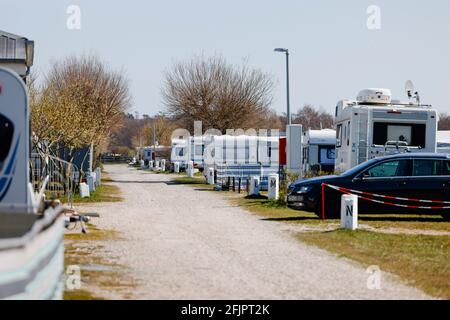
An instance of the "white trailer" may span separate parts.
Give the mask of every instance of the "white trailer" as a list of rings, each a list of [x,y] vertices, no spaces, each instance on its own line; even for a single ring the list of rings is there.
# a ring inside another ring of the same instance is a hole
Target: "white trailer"
[[[30,123],[28,99],[25,84],[14,69],[3,68],[0,61],[0,196],[0,299],[23,299],[27,300],[48,299],[61,299],[63,290],[64,248],[63,240],[64,230],[64,218],[61,212],[62,206],[55,203],[42,203],[46,183],[48,178],[44,181],[39,194],[35,195],[29,179],[30,137]],[[0,57],[3,56],[4,43],[0,43]]]
[[[336,131],[332,129],[325,129],[321,130],[308,130],[304,132],[302,142],[303,148],[303,168],[302,170],[304,174],[313,171],[319,171],[332,172],[334,171],[335,159],[336,135]]]
[[[171,148],[171,163],[178,162],[181,168],[186,168],[188,161],[193,161],[195,167],[200,168],[204,168],[204,160],[203,156],[208,137],[201,136],[197,136],[193,137],[190,137],[186,139],[172,139]]]
[[[391,98],[391,91],[387,89],[367,89],[360,92],[356,100],[340,100],[336,107],[335,121],[336,131],[336,158],[335,167],[336,171],[342,172],[370,159],[381,156],[403,152],[436,152],[436,135],[438,118],[437,111],[428,106],[418,103],[394,101]]]

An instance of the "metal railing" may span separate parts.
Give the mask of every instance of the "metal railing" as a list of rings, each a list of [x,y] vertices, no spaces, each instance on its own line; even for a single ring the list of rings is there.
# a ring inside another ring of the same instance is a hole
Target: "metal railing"
[[[46,193],[53,197],[67,197],[67,201],[71,206],[73,202],[73,197],[78,187],[80,180],[80,171],[78,167],[72,163],[51,155],[39,153],[32,153],[30,161],[30,165],[31,173],[30,171],[32,187],[35,192],[39,191],[47,175],[49,180],[45,189]]]

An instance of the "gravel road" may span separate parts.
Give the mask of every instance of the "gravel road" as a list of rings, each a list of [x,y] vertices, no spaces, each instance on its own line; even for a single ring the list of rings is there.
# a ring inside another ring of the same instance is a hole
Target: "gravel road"
[[[406,285],[390,274],[381,273],[381,290],[371,290],[367,288],[368,273],[362,266],[298,241],[279,224],[264,221],[238,207],[232,205],[218,193],[208,192],[199,188],[173,184],[170,176],[144,172],[122,165],[106,165],[105,169],[123,193],[125,201],[120,203],[106,203],[81,207],[82,211],[96,211],[102,216],[93,222],[101,228],[118,230],[125,239],[103,243],[104,251],[117,257],[119,264],[126,266],[138,284],[126,294],[136,299],[425,299],[430,298],[419,290]],[[114,291],[105,298],[116,298]]]

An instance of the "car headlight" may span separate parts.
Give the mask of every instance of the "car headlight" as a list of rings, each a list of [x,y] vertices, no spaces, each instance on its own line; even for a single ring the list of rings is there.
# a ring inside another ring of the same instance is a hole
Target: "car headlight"
[[[294,192],[298,194],[303,194],[307,193],[312,190],[312,186],[303,186],[301,187]]]

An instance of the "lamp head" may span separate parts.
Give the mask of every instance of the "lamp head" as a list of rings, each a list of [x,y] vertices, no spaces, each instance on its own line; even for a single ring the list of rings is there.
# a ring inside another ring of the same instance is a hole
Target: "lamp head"
[[[282,48],[275,48],[274,51],[277,52],[288,53],[288,49]]]

